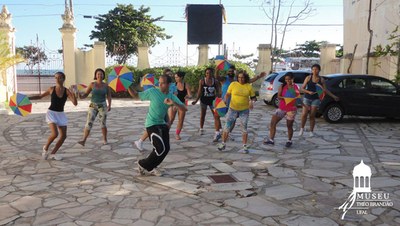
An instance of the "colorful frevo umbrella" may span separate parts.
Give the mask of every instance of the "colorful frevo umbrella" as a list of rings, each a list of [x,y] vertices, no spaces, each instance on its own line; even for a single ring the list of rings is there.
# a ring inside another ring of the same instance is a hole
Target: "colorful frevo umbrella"
[[[325,97],[325,93],[322,86],[319,84],[317,84],[316,87],[316,93],[317,93],[320,100],[321,100]]]
[[[31,101],[29,99],[26,95],[19,93],[17,93],[12,96],[11,97],[9,101],[9,106],[16,115],[25,116],[26,116],[31,113],[32,105]]]
[[[108,81],[109,87],[110,87],[116,92],[126,91],[128,88],[133,82],[133,73],[125,66],[116,66],[118,67],[114,67],[108,77]]]
[[[300,92],[297,85],[295,84],[294,83],[293,87],[287,89],[285,93],[284,94],[283,98],[284,100],[286,105],[295,105],[296,101],[296,99],[300,98]]]
[[[219,115],[220,117],[224,117],[228,110],[228,108],[222,98],[217,97],[213,102],[214,112],[214,113]]]
[[[225,59],[223,55],[217,55],[215,59],[216,68],[219,70],[228,70],[230,68],[231,64]]]
[[[77,89],[79,93],[85,93],[87,88],[88,87],[84,84],[77,84]]]
[[[157,80],[154,75],[155,74],[147,74],[145,75],[144,75],[141,81],[141,88],[142,86],[144,90],[146,90],[153,87],[159,86],[158,78]]]

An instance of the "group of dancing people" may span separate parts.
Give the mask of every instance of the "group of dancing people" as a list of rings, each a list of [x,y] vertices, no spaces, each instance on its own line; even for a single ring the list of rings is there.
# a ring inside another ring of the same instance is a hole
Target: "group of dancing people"
[[[235,67],[231,66],[223,76],[221,71],[210,68],[206,68],[204,78],[200,79],[196,98],[190,103],[195,106],[200,99],[200,135],[205,135],[204,125],[207,109],[209,109],[214,119],[215,134],[212,142],[217,142],[222,138],[222,142],[217,144],[217,150],[225,151],[227,139],[234,140],[229,135],[235,127],[236,121],[239,118],[242,135],[243,152],[248,153],[247,136],[248,138],[247,125],[250,113],[256,100],[256,96],[251,84],[266,75],[265,71],[250,79],[249,75],[244,71],[236,72]],[[139,93],[131,85],[127,91],[133,97],[139,96],[142,101],[150,101],[149,107],[144,126],[145,130],[140,139],[134,142],[139,151],[143,151],[143,143],[148,137],[153,147],[152,152],[145,158],[139,160],[137,164],[140,175],[151,175],[160,176],[161,172],[157,169],[170,150],[170,141],[169,132],[177,113],[178,121],[175,133],[175,139],[180,140],[188,102],[192,97],[189,84],[184,82],[185,73],[180,71],[174,73],[169,69],[165,69],[159,79],[159,88],[151,88]],[[55,73],[56,85],[50,88],[40,95],[30,97],[31,100],[40,99],[51,94],[51,103],[45,117],[51,132],[42,150],[42,159],[62,160],[61,156],[56,154],[66,138],[68,120],[64,112],[64,108],[67,98],[76,106],[78,97],[83,100],[91,93],[91,99],[82,138],[78,143],[84,147],[97,115],[100,122],[104,145],[108,145],[106,120],[112,104],[111,91],[108,84],[104,82],[105,76],[104,69],[95,69],[94,80],[88,87],[85,93],[80,93],[74,88],[69,89],[64,87],[65,75],[62,71]],[[296,106],[285,106],[283,99],[286,91],[290,88],[298,89],[293,80],[293,76],[290,72],[285,75],[285,81],[279,88],[278,97],[280,101],[279,107],[274,113],[271,120],[269,137],[263,141],[268,145],[274,145],[274,140],[277,123],[286,116],[288,131],[288,140],[285,147],[292,146],[293,124],[297,110]],[[303,100],[302,126],[300,130],[302,136],[307,117],[310,114],[310,130],[312,134],[315,124],[315,114],[319,104],[316,94],[316,84],[320,84],[328,94],[337,100],[335,96],[326,89],[324,80],[319,75],[320,65],[313,65],[311,75],[307,77],[300,91],[306,94]],[[222,129],[220,116],[214,110],[213,101],[218,97],[222,97],[228,108],[225,118],[225,124]],[[54,147],[50,150],[50,145],[60,135]],[[176,83],[172,82],[174,77]]]

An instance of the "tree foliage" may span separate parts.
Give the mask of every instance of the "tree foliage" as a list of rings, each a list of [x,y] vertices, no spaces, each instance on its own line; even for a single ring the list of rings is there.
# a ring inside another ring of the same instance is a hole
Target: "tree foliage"
[[[116,57],[118,63],[123,64],[132,55],[137,55],[138,51],[138,47],[142,44],[146,44],[152,47],[159,43],[158,38],[164,40],[172,37],[164,33],[164,29],[156,25],[155,23],[164,17],[152,18],[149,14],[150,8],[141,6],[139,9],[134,9],[132,4],[127,5],[121,4],[117,4],[117,6],[106,14],[100,15],[97,18],[95,30],[92,30],[90,37],[92,39],[96,38],[101,41],[105,41],[107,53],[109,56]]]
[[[0,72],[2,72],[6,70],[8,68],[12,66],[21,62],[23,62],[23,58],[18,55],[11,55],[10,47],[8,42],[7,37],[5,34],[0,34]]]
[[[374,50],[374,55],[378,57],[389,56],[397,56],[397,62],[391,62],[397,65],[397,71],[395,77],[395,82],[399,84],[400,84],[400,26],[396,26],[394,30],[390,33],[388,39],[387,39],[390,43],[388,44],[384,47],[380,44],[375,47]]]
[[[319,57],[320,55],[320,45],[325,43],[327,42],[323,41],[318,42],[314,40],[310,41],[306,41],[305,43],[296,45],[297,46],[299,46],[293,50],[296,51],[297,51],[302,53],[304,57]]]
[[[300,0],[257,0],[261,3],[260,6],[266,16],[271,22],[271,31],[270,44],[272,49],[271,66],[272,68],[274,64],[274,59],[279,59],[280,55],[279,54],[282,50],[285,38],[287,32],[289,27],[298,21],[303,20],[311,16],[315,10],[313,7],[313,3],[309,0],[302,0],[302,6],[296,7],[295,3],[300,2]],[[278,40],[280,40],[280,43],[278,47]],[[280,34],[280,37],[277,35]],[[270,69],[273,70],[273,68]]]
[[[33,71],[35,67],[36,66],[40,64],[40,62],[43,62],[47,60],[48,59],[47,56],[43,50],[38,47],[37,47],[30,45],[31,46],[18,47],[16,50],[16,52],[24,58],[28,67],[29,67],[29,70]]]

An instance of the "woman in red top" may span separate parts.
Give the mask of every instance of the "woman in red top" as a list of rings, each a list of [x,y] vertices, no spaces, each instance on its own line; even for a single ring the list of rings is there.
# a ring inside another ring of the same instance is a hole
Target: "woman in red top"
[[[276,131],[276,127],[280,120],[286,117],[287,126],[288,130],[288,140],[285,146],[289,148],[292,144],[293,130],[293,125],[297,111],[296,100],[299,96],[299,89],[295,83],[294,85],[294,78],[293,73],[289,72],[285,75],[285,82],[279,88],[278,93],[278,97],[280,100],[279,108],[275,112],[271,119],[270,126],[270,131],[269,138],[264,141],[264,144],[274,145],[274,139]],[[294,92],[294,95],[287,95],[287,91]],[[288,96],[291,96],[289,100]],[[285,102],[285,97],[287,99]]]

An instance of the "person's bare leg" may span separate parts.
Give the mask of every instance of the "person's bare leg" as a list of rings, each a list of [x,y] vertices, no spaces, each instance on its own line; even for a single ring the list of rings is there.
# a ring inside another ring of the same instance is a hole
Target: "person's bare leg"
[[[294,120],[287,120],[288,137],[288,140],[291,141],[293,136],[293,128]]]
[[[220,116],[216,114],[211,110],[212,113],[214,118],[214,123],[215,131],[218,132],[220,131],[221,127],[221,125]]]
[[[281,120],[278,116],[274,115],[273,115],[271,119],[270,126],[270,128],[269,139],[274,140],[275,135],[276,133],[276,129],[277,123]]]
[[[311,107],[310,118],[310,132],[313,132],[314,131],[315,123],[315,118],[317,110],[317,107],[313,106]]]
[[[228,138],[229,132],[228,132],[224,130],[223,134],[222,135],[222,142],[225,143],[226,143],[226,142]]]
[[[242,134],[242,144],[245,145],[247,144],[248,134],[247,132],[246,132]]]
[[[46,152],[49,148],[49,147],[53,141],[57,138],[58,134],[57,127],[54,123],[50,123],[48,124],[50,129],[51,134],[50,134],[44,147],[43,147]]]
[[[103,128],[102,128],[103,142],[104,145],[108,144],[107,135],[107,128],[105,127]]]
[[[206,112],[207,108],[201,108],[200,123],[200,129],[203,129],[204,124],[205,120]]]
[[[85,146],[85,143],[90,133],[90,130],[89,130],[85,128],[84,127],[84,132],[83,139],[80,141],[78,141],[79,144],[83,146]]]
[[[177,131],[176,134],[176,139],[178,140],[182,139],[180,137],[180,133],[183,127],[183,123],[185,118],[186,112],[182,111],[178,111],[178,122],[176,130]]]
[[[64,142],[67,136],[66,133],[67,135],[67,126],[59,126],[58,128],[60,136],[60,137],[52,151],[51,154],[55,154],[57,152]]]
[[[308,106],[304,105],[303,104],[303,108],[301,118],[301,129],[304,129],[307,119],[308,113]]]
[[[141,141],[145,141],[148,137],[148,134],[146,130],[145,130],[140,139]]]

